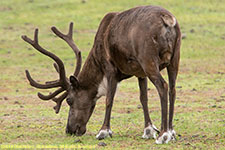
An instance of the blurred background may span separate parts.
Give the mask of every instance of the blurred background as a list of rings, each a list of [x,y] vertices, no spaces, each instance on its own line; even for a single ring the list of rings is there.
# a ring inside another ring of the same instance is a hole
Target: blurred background
[[[160,147],[156,145],[151,146],[155,140],[143,140],[140,138],[142,134],[144,126],[143,114],[139,100],[139,92],[137,80],[135,77],[121,83],[115,99],[112,115],[112,129],[114,133],[114,138],[105,140],[108,148],[140,148],[144,149],[152,146],[153,149],[170,148],[178,149],[183,148],[210,148],[212,149],[223,148],[225,128],[225,122],[224,118],[225,110],[225,13],[224,1],[220,0],[173,0],[163,1],[141,0],[31,0],[1,0],[0,3],[0,144],[74,144],[75,137],[67,136],[64,131],[66,126],[68,108],[66,103],[63,104],[59,115],[55,115],[53,110],[54,102],[44,102],[38,99],[36,95],[37,91],[44,91],[35,89],[30,86],[26,80],[24,70],[28,69],[34,79],[42,83],[48,80],[53,80],[59,78],[52,65],[53,61],[35,50],[21,39],[21,35],[26,35],[32,38],[35,28],[39,28],[39,42],[43,47],[59,56],[64,62],[68,76],[73,73],[75,61],[74,54],[67,44],[52,33],[50,29],[53,25],[57,27],[64,32],[68,31],[69,22],[74,22],[74,37],[75,42],[82,52],[83,61],[85,60],[92,47],[95,35],[101,20],[108,12],[124,11],[130,8],[142,5],[158,5],[163,7],[170,11],[177,19],[180,25],[182,33],[182,40],[180,70],[177,83],[177,98],[174,122],[179,139],[175,144],[170,144]],[[81,144],[97,145],[98,141],[95,140],[95,136],[100,128],[104,118],[105,98],[101,98],[98,102],[94,113],[88,125],[88,132],[80,139],[84,142]],[[153,85],[149,81],[149,109],[153,122],[159,127],[161,118],[159,98]],[[162,71],[163,76],[167,79],[166,71]]]

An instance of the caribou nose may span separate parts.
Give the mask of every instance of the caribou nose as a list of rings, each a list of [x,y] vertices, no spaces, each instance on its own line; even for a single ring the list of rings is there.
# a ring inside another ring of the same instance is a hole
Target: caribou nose
[[[78,124],[75,125],[75,130],[74,134],[78,135],[80,129],[80,125]]]
[[[69,127],[67,125],[66,130],[66,134],[72,134],[72,133]]]
[[[76,124],[76,125],[72,127],[68,125],[67,124],[66,130],[66,134],[75,134],[76,135],[79,131],[81,126],[79,125],[81,124]]]
[[[66,134],[71,134],[69,135],[75,134],[76,130],[72,129],[69,125],[67,125],[66,130]]]
[[[75,127],[77,129],[81,127],[80,124],[76,124]]]
[[[79,136],[81,136],[86,133],[86,125],[82,125],[84,126],[80,126],[79,129],[79,131],[78,129],[76,134]]]

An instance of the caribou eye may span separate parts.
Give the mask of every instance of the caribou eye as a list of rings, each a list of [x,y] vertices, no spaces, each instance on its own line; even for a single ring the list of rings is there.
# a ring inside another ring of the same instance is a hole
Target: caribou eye
[[[73,102],[71,98],[67,98],[66,100],[69,106],[70,106],[74,103]]]

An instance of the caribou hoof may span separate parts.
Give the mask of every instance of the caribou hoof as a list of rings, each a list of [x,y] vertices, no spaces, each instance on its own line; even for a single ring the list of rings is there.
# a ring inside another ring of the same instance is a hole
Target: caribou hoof
[[[152,138],[156,139],[157,136],[155,135],[160,132],[159,131],[154,125],[150,125],[144,129],[144,134],[142,136],[143,139],[147,139]]]
[[[112,131],[110,129],[106,129],[104,130],[100,130],[98,134],[96,135],[96,139],[100,140],[104,139],[109,136],[112,138]]]
[[[176,138],[176,134],[175,130],[169,130],[169,131],[172,136],[172,139],[170,140],[175,141],[178,140]]]
[[[176,140],[175,135],[176,134],[174,130],[170,130],[170,131],[165,132],[160,136],[157,138],[156,143],[157,144],[162,144],[167,143],[172,140],[175,141]]]

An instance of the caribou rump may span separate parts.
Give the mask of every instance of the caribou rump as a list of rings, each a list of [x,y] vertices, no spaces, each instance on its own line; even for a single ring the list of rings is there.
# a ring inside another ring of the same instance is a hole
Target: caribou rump
[[[56,27],[52,27],[52,30],[57,36],[66,41],[73,50],[77,58],[76,68],[73,74],[67,79],[63,62],[57,56],[41,47],[38,42],[38,29],[35,30],[34,41],[26,36],[22,36],[23,40],[30,44],[41,53],[51,58],[55,61],[54,66],[59,75],[59,79],[54,81],[49,81],[44,84],[37,83],[26,69],[26,76],[32,86],[42,89],[58,88],[55,92],[45,95],[38,93],[39,98],[43,100],[48,100],[52,99],[57,104],[54,108],[58,114],[62,102],[65,98],[70,108],[69,111],[66,133],[73,134],[78,136],[83,135],[86,131],[86,125],[96,105],[96,100],[102,96],[106,96],[106,106],[104,123],[96,137],[98,139],[103,139],[109,136],[113,136],[110,127],[110,119],[114,96],[116,91],[118,82],[136,75],[138,79],[140,91],[140,100],[143,107],[144,117],[144,131],[143,138],[155,138],[157,144],[167,143],[171,140],[175,140],[175,132],[172,124],[176,91],[175,87],[179,64],[180,54],[181,34],[178,22],[172,14],[164,8],[157,6],[141,6],[121,12],[116,12],[108,13],[102,20],[95,37],[94,44],[85,62],[81,71],[81,64],[82,60],[81,53],[74,42],[72,37],[73,31],[73,23],[70,24],[69,31],[67,35],[60,32]],[[160,131],[154,126],[150,118],[148,110],[147,85],[147,78],[153,83],[157,90],[160,98],[161,106],[161,127]],[[159,71],[165,68],[167,69],[169,82],[169,88]],[[169,94],[169,116],[168,113],[168,92]],[[62,91],[64,93],[57,97]]]

